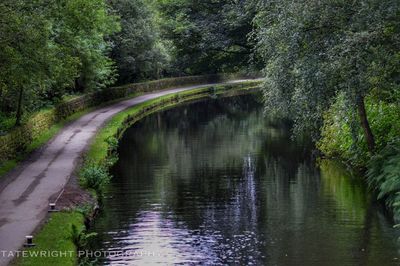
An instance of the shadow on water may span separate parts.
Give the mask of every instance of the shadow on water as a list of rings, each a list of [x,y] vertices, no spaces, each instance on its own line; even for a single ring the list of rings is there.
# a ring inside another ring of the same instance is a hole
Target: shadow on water
[[[137,265],[152,264],[195,264],[218,265],[228,264],[309,265],[396,265],[398,253],[397,237],[392,225],[382,213],[381,208],[374,205],[359,177],[352,177],[339,163],[324,160],[317,166],[313,160],[307,144],[290,140],[290,129],[286,123],[271,121],[263,116],[262,106],[257,95],[245,96],[204,100],[154,114],[144,119],[127,130],[119,146],[120,159],[113,170],[114,178],[107,191],[104,208],[93,229],[99,234],[92,244],[92,249],[107,251],[107,255],[101,259],[100,263]]]

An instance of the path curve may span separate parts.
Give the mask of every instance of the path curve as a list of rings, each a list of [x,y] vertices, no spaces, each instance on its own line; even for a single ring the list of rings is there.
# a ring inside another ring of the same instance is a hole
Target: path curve
[[[213,83],[166,90],[151,93],[134,98],[122,101],[112,105],[98,109],[83,116],[65,127],[42,149],[16,169],[12,171],[9,177],[5,180],[0,188],[0,252],[7,251],[16,251],[21,248],[25,240],[25,236],[31,234],[39,226],[46,216],[50,197],[60,193],[72,174],[81,155],[86,149],[95,133],[102,127],[104,123],[116,114],[130,107],[158,97],[179,92],[224,83]],[[0,253],[0,265],[7,265],[13,258]],[[227,83],[241,82],[246,80],[236,80]]]

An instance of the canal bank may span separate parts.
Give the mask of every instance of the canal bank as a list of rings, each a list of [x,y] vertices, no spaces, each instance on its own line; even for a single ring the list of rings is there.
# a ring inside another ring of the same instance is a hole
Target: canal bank
[[[182,102],[210,96],[233,92],[246,92],[258,87],[260,81],[242,81],[238,82],[223,84],[215,84],[208,86],[198,86],[170,91],[164,96],[158,92],[152,95],[153,99],[145,96],[138,97],[134,101],[137,105],[124,111],[114,116],[101,130],[92,141],[89,149],[81,162],[83,162],[82,171],[76,172],[76,176],[89,166],[97,165],[101,168],[111,166],[113,153],[111,148],[113,143],[113,139],[117,139],[123,132],[126,127],[141,118],[151,113],[161,109],[174,106]],[[79,187],[78,178],[72,178],[69,183],[70,187],[65,190],[63,194],[69,196],[60,198],[60,205],[64,205],[71,209],[69,212],[60,212],[55,215],[60,219],[52,219],[51,216],[48,222],[37,235],[38,242],[36,247],[30,250],[62,248],[71,251],[71,247],[77,244],[81,246],[84,242],[79,243],[80,239],[85,239],[86,235],[84,231],[80,229],[85,216],[93,216],[93,208],[96,204],[96,198],[98,194],[89,189],[91,196],[86,196],[82,197],[82,192]],[[56,266],[59,262],[72,264],[76,263],[76,251],[72,250],[74,254],[70,260],[66,260],[63,258],[35,258],[31,257],[18,260],[16,264],[25,265],[37,265],[45,263],[49,263]],[[57,228],[61,222],[63,224],[69,223],[66,230],[53,231],[51,228]],[[76,231],[72,230],[71,224],[75,225]],[[73,205],[81,205],[78,209]],[[128,105],[133,105],[132,101]],[[76,199],[74,195],[79,195]]]
[[[105,256],[98,260],[99,265],[152,265],[156,264],[211,265],[396,265],[398,257],[397,232],[381,205],[375,203],[361,177],[353,175],[339,162],[323,160],[319,163],[313,159],[312,148],[303,140],[292,139],[290,122],[276,119],[264,113],[261,99],[248,94],[239,97],[209,98],[152,114],[132,125],[118,142],[118,161],[111,170],[113,177],[104,194],[103,207],[90,231],[98,234],[90,240],[93,245],[90,250],[105,252]]]

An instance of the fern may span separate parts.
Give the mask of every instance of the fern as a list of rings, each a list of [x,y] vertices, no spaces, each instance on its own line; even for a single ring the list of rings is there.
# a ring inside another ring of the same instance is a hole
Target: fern
[[[377,155],[372,157],[368,165],[367,177],[369,185],[372,188],[378,193],[378,199],[384,199],[387,207],[393,211],[395,220],[400,222],[400,139],[397,139],[387,144]]]

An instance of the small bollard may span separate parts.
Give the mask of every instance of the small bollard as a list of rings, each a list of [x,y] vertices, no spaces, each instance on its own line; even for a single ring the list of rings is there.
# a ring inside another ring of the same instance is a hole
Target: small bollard
[[[24,247],[32,247],[36,245],[33,243],[33,236],[29,235],[27,236],[26,237],[26,244],[25,242]]]
[[[51,203],[49,204],[49,208],[48,212],[56,212],[59,211],[55,208],[56,204],[55,203]]]

